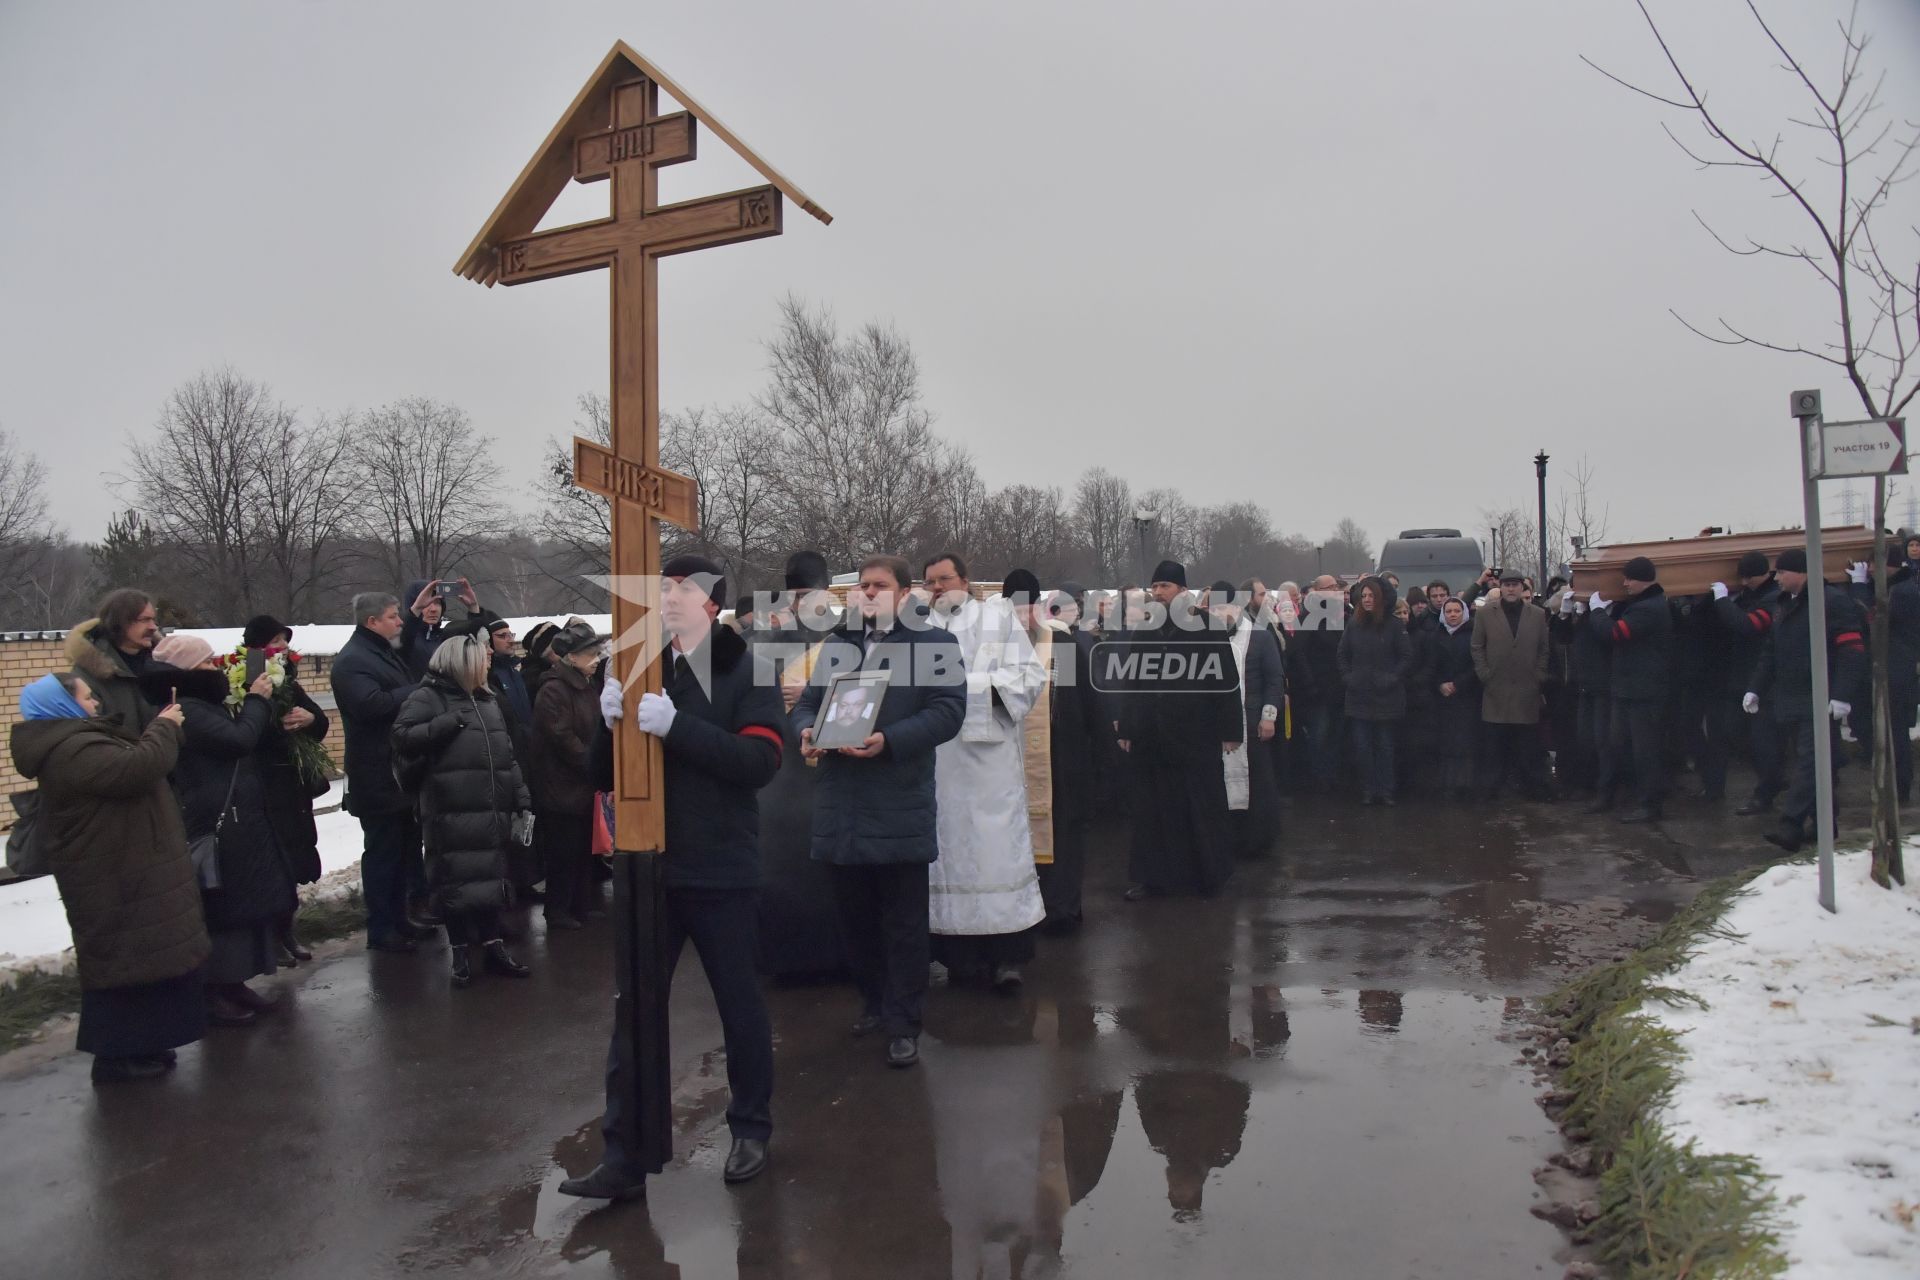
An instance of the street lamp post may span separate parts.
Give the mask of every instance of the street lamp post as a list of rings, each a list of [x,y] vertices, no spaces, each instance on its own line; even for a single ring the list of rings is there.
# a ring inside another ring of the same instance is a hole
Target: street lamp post
[[[1316,545],[1316,576],[1324,576],[1324,544]]]
[[[1539,573],[1537,590],[1544,594],[1548,577],[1548,562],[1545,482],[1549,456],[1543,449],[1534,457],[1537,478],[1538,512]]]
[[[1152,564],[1149,552],[1149,540],[1151,527],[1155,519],[1154,514],[1144,509],[1137,509],[1133,517],[1137,537],[1139,566],[1137,580],[1144,586],[1149,584],[1149,576]]]

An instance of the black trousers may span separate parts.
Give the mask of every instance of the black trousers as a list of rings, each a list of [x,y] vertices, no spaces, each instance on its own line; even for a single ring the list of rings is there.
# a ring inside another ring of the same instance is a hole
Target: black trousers
[[[1002,964],[1019,965],[1031,962],[1036,952],[1034,929],[1030,928],[1009,933],[986,935],[933,935],[930,941],[932,958],[944,965],[953,977],[963,979],[983,979],[990,976],[994,968]]]
[[[1814,735],[1815,731],[1828,731],[1825,717],[1817,719],[1809,715],[1776,720],[1776,727],[1784,743],[1790,744],[1794,754],[1793,766],[1782,806],[1782,820],[1794,825],[1804,825],[1813,816],[1816,804],[1815,744]]]
[[[420,828],[411,811],[361,816],[364,841],[361,868],[362,889],[370,941],[385,941],[400,937],[407,923],[407,897],[416,879],[424,880]]]
[[[592,853],[592,814],[538,812],[535,823],[535,838],[542,850],[546,881],[544,911],[545,916],[564,915],[577,919],[602,901]]]
[[[726,1116],[734,1138],[768,1139],[772,1134],[771,1106],[774,1078],[772,1028],[755,965],[757,930],[757,891],[749,889],[667,888],[665,944],[670,980],[689,939],[699,956],[722,1024],[730,1098]],[[626,1100],[617,1072],[618,1045],[610,1042],[606,1080],[606,1111],[603,1118],[604,1164],[623,1172],[640,1172],[639,1164],[623,1146],[618,1132]]]
[[[1481,729],[1481,767],[1479,790],[1482,796],[1490,798],[1498,794],[1511,778],[1517,778],[1525,795],[1530,798],[1542,798],[1548,791],[1546,759],[1538,724],[1508,724],[1483,722]]]
[[[1664,800],[1666,772],[1664,754],[1666,711],[1663,702],[1615,699],[1610,707],[1608,752],[1604,755],[1598,790],[1602,799],[1611,800],[1626,774],[1631,770],[1641,805],[1658,813]]]
[[[1611,717],[1611,696],[1607,691],[1583,690],[1578,695],[1576,730],[1577,747],[1574,776],[1579,786],[1597,787],[1609,748]]]
[[[928,865],[921,863],[832,866],[834,892],[850,967],[868,1014],[880,1017],[888,1037],[916,1036],[920,1033],[927,989],[930,951]]]
[[[1702,714],[1702,731],[1696,762],[1700,773],[1702,790],[1710,799],[1724,797],[1729,762],[1732,756],[1734,743],[1746,717],[1741,708],[1743,692],[1726,692],[1714,691],[1708,695]]]

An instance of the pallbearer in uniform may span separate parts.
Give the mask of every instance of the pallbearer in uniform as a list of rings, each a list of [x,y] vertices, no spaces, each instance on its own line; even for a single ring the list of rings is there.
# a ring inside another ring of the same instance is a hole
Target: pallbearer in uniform
[[[1738,710],[1774,626],[1780,591],[1764,553],[1749,550],[1737,564],[1738,591],[1730,591],[1726,583],[1712,583],[1715,617],[1726,640],[1726,669],[1718,674],[1720,706],[1710,713],[1709,755],[1702,765],[1708,791],[1723,791],[1727,763],[1725,742],[1733,736],[1734,728],[1719,722],[1738,718]],[[1751,720],[1747,738],[1756,776],[1754,794],[1734,811],[1743,817],[1767,813],[1783,785],[1779,739],[1770,716]]]
[[[1848,594],[1808,574],[1805,550],[1792,547],[1780,553],[1775,570],[1780,589],[1773,624],[1742,706],[1747,713],[1771,717],[1783,746],[1790,744],[1796,755],[1778,826],[1763,837],[1789,853],[1796,852],[1810,833],[1817,802],[1814,747],[1815,732],[1832,732],[1827,720],[1841,722],[1867,693],[1869,682],[1864,636],[1866,617]],[[1829,674],[1829,705],[1823,709],[1811,706],[1812,639],[1808,592],[1825,588],[1827,635],[1819,639],[1826,649]]]
[[[1046,671],[1007,599],[974,600],[964,562],[958,555],[944,554],[926,564],[922,577],[933,596],[931,623],[955,637],[966,668],[966,709],[958,737],[939,745],[936,755],[939,857],[930,870],[930,918],[934,955],[959,980],[988,980],[1007,991],[1022,983],[1021,965],[1033,958],[1033,929],[1044,917],[1029,824],[1020,725],[1047,685]]]
[[[784,747],[778,690],[735,631],[716,622],[725,586],[719,566],[702,557],[685,554],[663,564],[659,614],[671,644],[661,658],[663,694],[644,693],[636,710],[636,726],[662,743],[665,767],[665,949],[670,977],[688,940],[698,953],[722,1025],[730,1099],[727,1116],[733,1142],[722,1172],[727,1183],[746,1182],[765,1169],[772,1127],[773,1055],[771,1024],[755,969],[756,899],[761,876],[757,793],[777,772]],[[560,1184],[563,1195],[628,1200],[644,1195],[644,1172],[636,1155],[622,1148],[620,1110],[629,1094],[618,1078],[617,1044],[609,1053],[603,1160],[590,1174]],[[603,714],[620,714],[618,701],[602,700]]]

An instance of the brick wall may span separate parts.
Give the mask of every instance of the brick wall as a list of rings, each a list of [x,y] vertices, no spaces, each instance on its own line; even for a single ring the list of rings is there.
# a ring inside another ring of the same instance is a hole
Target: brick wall
[[[19,697],[22,688],[47,673],[67,670],[63,659],[64,632],[0,632],[0,741],[10,741],[11,727],[18,719]],[[15,773],[10,749],[0,747],[0,827],[10,826],[14,816],[12,805],[4,801],[4,797],[31,788],[33,784]]]

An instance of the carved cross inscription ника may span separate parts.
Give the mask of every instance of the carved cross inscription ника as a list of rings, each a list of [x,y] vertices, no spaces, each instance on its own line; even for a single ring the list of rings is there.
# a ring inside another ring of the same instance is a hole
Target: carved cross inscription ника
[[[605,219],[502,240],[497,247],[497,281],[511,286],[605,267],[611,271],[611,447],[575,438],[575,483],[608,498],[612,506],[613,635],[637,636],[653,613],[660,560],[657,520],[690,526],[695,516],[696,482],[660,466],[658,421],[657,266],[659,258],[703,248],[781,234],[782,194],[772,184],[662,207],[657,202],[657,168],[696,158],[698,122],[690,112],[658,115],[659,87],[644,75],[614,84],[607,126],[572,140],[573,181],[611,181],[612,214]],[[664,840],[660,744],[634,728],[629,713],[616,738],[616,829],[622,850],[659,850]],[[658,670],[650,667],[638,681],[631,670],[644,648],[620,646],[610,670],[626,685],[629,712],[642,692],[659,690]]]

